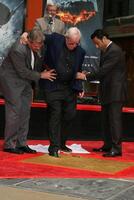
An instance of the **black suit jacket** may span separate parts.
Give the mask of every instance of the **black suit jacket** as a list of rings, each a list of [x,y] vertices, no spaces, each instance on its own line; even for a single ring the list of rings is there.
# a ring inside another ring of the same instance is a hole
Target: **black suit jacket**
[[[50,35],[46,35],[45,41],[45,45],[47,46],[45,57],[44,65],[48,68],[57,70],[57,65],[60,58],[60,55],[64,47],[65,43],[65,38],[63,35],[56,33],[54,33]],[[75,79],[76,75],[77,72],[82,70],[82,66],[85,54],[85,50],[79,46],[77,46],[75,50],[75,55],[73,66],[72,65],[73,71],[73,78],[71,82],[71,86],[73,90],[80,91],[82,91],[82,81],[78,80]],[[58,80],[54,80],[53,82],[48,80],[41,80],[40,84],[42,89],[49,91],[53,91],[57,89],[58,89]]]
[[[92,71],[87,78],[89,80],[96,80],[96,79],[100,81],[100,99],[102,104],[105,104],[110,103],[116,101],[124,102],[127,98],[127,81],[126,70],[125,57],[124,53],[119,46],[112,42],[108,47],[105,52],[102,52],[100,59],[100,67],[96,70]]]

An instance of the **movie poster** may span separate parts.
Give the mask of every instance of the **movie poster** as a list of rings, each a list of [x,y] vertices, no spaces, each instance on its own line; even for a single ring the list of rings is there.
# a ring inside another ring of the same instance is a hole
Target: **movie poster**
[[[98,66],[100,52],[95,47],[90,38],[90,36],[94,31],[95,29],[102,28],[103,18],[103,0],[47,0],[47,3],[52,3],[57,5],[60,7],[60,11],[58,14],[58,18],[59,16],[61,20],[65,22],[67,27],[73,26],[77,26],[80,30],[82,34],[81,45],[86,51],[87,53],[85,57],[85,61],[83,67],[83,68],[87,70],[88,66],[91,66],[96,67],[97,64]]]
[[[8,52],[8,50],[18,37],[19,37],[23,30],[24,11],[25,7],[25,1],[23,0],[0,0],[0,64]]]

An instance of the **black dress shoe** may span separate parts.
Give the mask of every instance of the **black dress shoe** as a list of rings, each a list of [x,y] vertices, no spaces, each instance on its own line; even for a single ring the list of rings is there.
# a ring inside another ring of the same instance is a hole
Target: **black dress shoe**
[[[60,150],[67,153],[71,153],[72,151],[72,149],[71,149],[66,146],[61,146]]]
[[[36,154],[37,153],[36,150],[34,150],[30,148],[29,147],[27,144],[26,146],[18,147],[17,148],[17,149],[22,151],[23,153],[27,153]]]
[[[5,152],[17,154],[23,154],[24,152],[19,149],[15,148],[5,148],[3,151]]]
[[[49,156],[55,157],[58,158],[59,156],[58,152],[56,151],[52,151],[54,152],[49,152]]]
[[[110,148],[102,147],[100,148],[93,148],[93,151],[96,152],[109,152],[110,150]]]
[[[104,156],[102,157],[113,157],[122,156],[122,153],[121,152],[117,152],[111,151],[102,155]]]

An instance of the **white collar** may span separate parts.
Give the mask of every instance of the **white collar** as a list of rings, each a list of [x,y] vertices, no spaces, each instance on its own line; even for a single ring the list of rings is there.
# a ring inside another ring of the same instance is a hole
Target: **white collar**
[[[110,45],[112,42],[113,41],[110,41],[106,48],[107,49]]]

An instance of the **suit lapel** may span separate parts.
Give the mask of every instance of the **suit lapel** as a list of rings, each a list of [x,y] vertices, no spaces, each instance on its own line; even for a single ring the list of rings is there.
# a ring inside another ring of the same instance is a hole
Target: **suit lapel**
[[[104,61],[106,55],[109,54],[109,51],[112,46],[113,43],[111,43],[107,48],[105,51],[101,51],[101,55],[100,64],[100,68],[103,64],[103,60]]]
[[[38,69],[42,67],[38,65],[42,64],[40,62],[41,57],[40,59],[40,56],[36,53],[34,53],[34,60],[35,58],[34,63],[34,70],[36,71],[40,70]]]
[[[27,66],[29,69],[32,69],[31,64],[31,52],[30,47],[29,49],[27,45],[27,56],[26,60]]]
[[[47,17],[44,17],[43,21],[42,19],[42,28],[43,30],[47,30],[48,28],[48,21]]]

